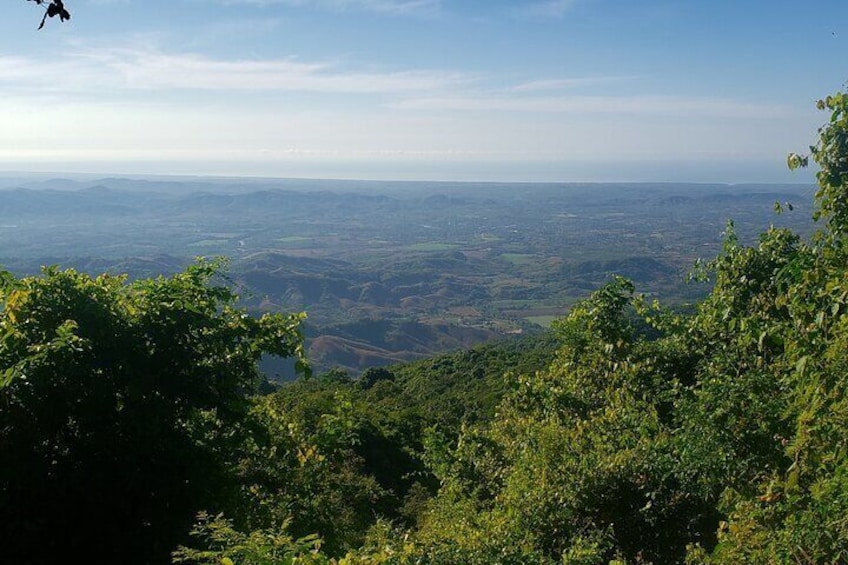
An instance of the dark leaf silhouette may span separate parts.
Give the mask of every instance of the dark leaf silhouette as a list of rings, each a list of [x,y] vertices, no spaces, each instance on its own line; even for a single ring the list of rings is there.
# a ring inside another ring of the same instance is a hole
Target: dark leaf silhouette
[[[48,17],[52,18],[59,15],[60,21],[65,21],[70,19],[70,14],[65,7],[62,0],[28,0],[37,3],[35,4],[46,6],[46,10],[38,28],[39,30],[43,28]]]

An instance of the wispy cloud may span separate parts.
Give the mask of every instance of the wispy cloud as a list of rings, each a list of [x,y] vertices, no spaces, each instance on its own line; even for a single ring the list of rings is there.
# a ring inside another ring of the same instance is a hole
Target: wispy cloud
[[[34,60],[24,57],[0,57],[0,84],[19,93],[27,90],[72,93],[122,90],[149,91],[155,90],[266,91],[339,93],[419,93],[450,90],[469,83],[474,79],[464,73],[436,70],[364,71],[343,68],[332,62],[307,62],[292,58],[269,60],[223,60],[192,53],[167,53],[151,49],[114,47],[102,49],[83,49],[49,61]]]
[[[342,93],[379,93],[441,90],[465,80],[461,74],[438,71],[414,70],[391,72],[363,72],[340,69],[332,63],[318,62],[303,62],[293,59],[257,61],[251,60],[218,60],[195,54],[173,54],[127,51],[113,51],[105,54],[93,53],[87,54],[91,59],[116,72],[127,87],[138,89],[186,89],[209,90],[264,90]]]
[[[441,7],[441,0],[218,0],[218,2],[227,5],[248,4],[260,6],[283,5],[298,7],[312,7],[337,11],[343,11],[358,10],[395,15],[408,15],[431,14],[438,12]]]
[[[589,77],[537,80],[528,82],[517,85],[511,89],[515,92],[532,92],[562,90],[602,85],[617,82],[632,80],[638,78],[634,76],[602,76],[598,77]]]
[[[313,93],[347,95],[372,95],[366,106],[410,111],[495,112],[602,115],[744,118],[777,118],[792,112],[779,105],[728,98],[678,95],[622,95],[617,82],[634,78],[623,76],[560,78],[543,78],[493,90],[487,88],[487,76],[442,69],[362,69],[332,61],[306,61],[296,58],[281,58],[268,60],[224,59],[195,53],[165,52],[149,45],[100,47],[79,47],[46,61],[24,56],[0,56],[0,98],[29,97],[81,98],[123,102],[131,96],[148,101],[165,100],[160,96],[183,92],[233,93],[234,100],[241,93]],[[572,95],[565,91],[579,87],[604,86],[597,95]]]
[[[575,4],[576,0],[546,0],[540,1],[532,2],[523,7],[522,12],[526,15],[536,18],[549,19],[557,19],[562,18],[567,11]]]
[[[435,97],[407,99],[394,104],[394,108],[410,110],[435,110],[473,112],[495,111],[506,112],[562,113],[583,114],[624,114],[632,116],[652,115],[656,116],[746,118],[775,118],[786,114],[788,110],[781,105],[754,103],[731,99],[657,95],[653,96],[580,96],[556,97]]]
[[[360,70],[331,61],[304,61],[293,57],[269,60],[221,59],[194,53],[167,53],[148,46],[129,47],[81,48],[47,61],[18,56],[0,57],[0,98],[21,97],[81,97],[106,100],[120,100],[129,93],[147,97],[147,93],[202,92],[227,93],[274,92],[373,95],[372,108],[379,105],[397,110],[416,111],[556,113],[561,114],[650,116],[744,118],[775,118],[792,113],[780,105],[717,97],[658,95],[619,95],[620,88],[595,95],[571,95],[561,92],[578,87],[610,84],[633,77],[596,77],[539,79],[492,91],[485,88],[485,77],[463,72],[438,69]]]

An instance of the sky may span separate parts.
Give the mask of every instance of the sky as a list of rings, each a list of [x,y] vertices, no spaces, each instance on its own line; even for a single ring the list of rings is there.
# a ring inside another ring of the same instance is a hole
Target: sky
[[[578,181],[807,182],[812,173],[786,171],[785,154],[807,149],[827,116],[815,110],[815,100],[843,88],[848,77],[848,1],[822,0],[813,3],[753,0],[64,0],[73,17],[66,24],[52,19],[38,32],[41,8],[25,0],[6,1],[0,28],[0,170],[84,173],[439,180]]]

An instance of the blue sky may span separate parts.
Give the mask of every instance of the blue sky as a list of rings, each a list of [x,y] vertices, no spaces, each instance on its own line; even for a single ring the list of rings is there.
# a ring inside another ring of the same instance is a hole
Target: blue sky
[[[0,171],[23,171],[399,179],[519,180],[804,181],[810,174],[788,174],[783,165],[785,153],[809,146],[825,116],[815,111],[814,100],[843,87],[848,75],[848,1],[826,0],[810,4],[780,1],[616,0],[207,0],[65,0],[74,18],[64,25],[52,20],[38,33],[39,9],[29,1],[8,2],[0,28]]]

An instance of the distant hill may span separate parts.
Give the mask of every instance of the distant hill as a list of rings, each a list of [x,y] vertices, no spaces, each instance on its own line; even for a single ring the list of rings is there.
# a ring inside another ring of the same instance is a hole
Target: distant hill
[[[685,276],[696,258],[713,256],[719,249],[721,232],[729,219],[735,220],[741,241],[751,241],[769,225],[788,226],[803,234],[810,232],[811,187],[796,185],[749,185],[630,183],[407,183],[281,179],[80,178],[35,180],[23,178],[3,186],[0,202],[0,263],[18,274],[36,273],[43,264],[69,265],[87,272],[127,272],[134,278],[177,272],[197,256],[228,256],[231,279],[248,307],[255,312],[304,310],[309,314],[310,344],[317,370],[338,366],[355,373],[369,366],[416,358],[515,333],[537,331],[617,273],[633,279],[640,290],[679,303],[702,296],[708,288],[686,285]],[[773,211],[774,202],[792,202],[795,210],[778,216]]]

